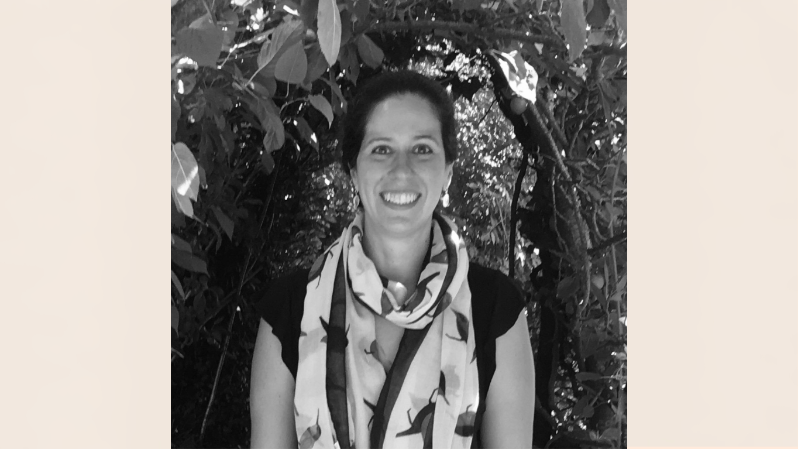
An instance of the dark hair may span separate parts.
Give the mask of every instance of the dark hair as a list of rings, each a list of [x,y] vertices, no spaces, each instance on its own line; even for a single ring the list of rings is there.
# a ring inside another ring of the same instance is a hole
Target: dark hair
[[[415,94],[427,100],[436,114],[440,123],[446,163],[453,163],[457,158],[457,127],[452,99],[440,84],[414,71],[402,70],[383,73],[369,80],[361,87],[348,107],[339,136],[339,144],[342,151],[342,164],[345,172],[350,175],[350,168],[354,167],[364,136],[367,122],[374,108],[383,101],[389,98],[405,94]]]

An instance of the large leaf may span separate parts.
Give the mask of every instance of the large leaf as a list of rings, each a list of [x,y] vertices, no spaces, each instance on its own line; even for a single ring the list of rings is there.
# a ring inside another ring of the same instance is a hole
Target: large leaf
[[[185,144],[179,142],[172,145],[171,168],[171,186],[180,196],[187,196],[196,201],[199,189],[198,166],[196,160],[191,152]]]
[[[593,28],[597,28],[603,26],[606,22],[609,16],[610,10],[606,0],[595,0],[592,7],[586,17],[587,23]]]
[[[340,47],[342,30],[340,14],[335,0],[319,0],[318,9],[318,37],[322,52],[330,66],[334,65],[337,60]]]
[[[185,300],[186,296],[181,284],[177,276],[174,272],[175,271],[171,271],[171,279],[181,297]]]
[[[175,189],[171,189],[173,199],[175,204],[180,211],[186,216],[193,217],[193,207],[190,199],[183,195],[178,194]],[[174,218],[173,221],[174,224]]]
[[[263,142],[265,151],[270,152],[282,147],[285,140],[285,133],[283,124],[280,115],[280,111],[271,99],[267,98],[263,99],[247,98],[245,96],[244,100],[258,119],[264,131],[264,137]]]
[[[321,52],[321,49],[318,43],[314,43],[307,51],[308,67],[306,76],[304,80],[304,84],[311,83],[319,78],[323,74],[326,72],[329,66],[324,56]]]
[[[608,5],[615,15],[617,19],[618,24],[625,33],[627,33],[627,17],[626,0],[607,0]]]
[[[234,227],[234,222],[226,215],[223,212],[218,206],[213,206],[212,210],[217,219],[217,220],[227,236],[232,242],[232,238]]]
[[[279,114],[280,112],[271,100],[264,100],[260,102],[264,105],[265,119],[261,122],[265,132],[263,143],[265,152],[270,152],[282,148],[285,141],[285,132],[283,124]]]
[[[277,60],[275,68],[275,78],[288,83],[299,84],[303,82],[307,73],[308,63],[306,55],[301,40],[290,46]]]
[[[334,111],[339,114],[346,111],[347,105],[346,100],[337,82],[326,78],[321,78],[325,83],[329,85],[331,89],[338,101],[332,102],[333,110]]]
[[[367,21],[367,19],[369,12],[369,0],[351,0],[351,3],[355,3],[351,9],[354,21],[363,23]]]
[[[587,26],[584,8],[582,0],[562,0],[561,24],[563,33],[569,48],[569,62],[572,62],[579,57],[585,48],[587,32]]]
[[[171,236],[171,246],[172,246],[179,250],[189,252],[193,252],[190,244],[178,236],[172,233]]]
[[[191,253],[175,250],[174,247],[171,252],[171,260],[177,265],[187,270],[201,273],[208,274],[206,262]]]
[[[384,53],[369,37],[362,33],[357,39],[357,47],[359,55],[365,64],[372,68],[376,68],[380,66],[384,58]]]
[[[278,57],[288,48],[297,42],[301,41],[303,34],[303,29],[302,22],[298,20],[292,20],[294,21],[284,22],[274,28],[271,34],[271,39],[263,44],[259,53],[257,60],[259,69],[263,69],[267,65],[273,60]]]
[[[187,27],[177,33],[176,40],[178,50],[195,61],[201,66],[215,67],[219,55],[222,50],[222,46],[224,39],[224,32],[219,26],[209,26],[211,27],[195,28]]]
[[[274,160],[270,153],[264,150],[261,155],[261,161],[265,171],[267,175],[271,174],[274,169],[275,165],[276,165]]]
[[[536,87],[538,80],[538,75],[532,66],[526,62],[520,54],[516,51],[505,53],[498,51],[492,51],[491,53],[498,63],[507,80],[510,87],[516,95],[525,99],[533,104],[536,102]]]
[[[309,97],[309,101],[313,107],[320,111],[327,119],[330,127],[331,127],[333,120],[333,115],[332,108],[330,104],[324,96],[320,95],[313,95]]]

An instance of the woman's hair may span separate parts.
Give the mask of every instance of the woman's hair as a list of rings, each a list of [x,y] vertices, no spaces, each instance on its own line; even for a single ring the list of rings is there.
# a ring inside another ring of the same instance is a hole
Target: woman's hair
[[[374,108],[383,101],[389,98],[405,94],[418,95],[429,103],[436,114],[440,123],[446,163],[453,163],[457,157],[457,127],[452,100],[444,88],[438,83],[414,71],[402,70],[383,73],[367,81],[363,87],[359,88],[344,117],[339,139],[342,155],[342,165],[346,173],[350,175],[350,168],[355,166],[365,132],[366,125]]]

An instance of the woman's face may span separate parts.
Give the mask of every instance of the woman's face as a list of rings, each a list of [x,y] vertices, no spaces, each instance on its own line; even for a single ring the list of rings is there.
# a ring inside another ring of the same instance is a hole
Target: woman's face
[[[404,94],[385,99],[374,108],[367,122],[361,147],[352,173],[352,177],[364,207],[367,226],[376,226],[381,231],[396,235],[410,235],[429,228],[433,211],[444,190],[449,184],[452,174],[452,165],[446,163],[440,123],[430,103],[418,95]]]

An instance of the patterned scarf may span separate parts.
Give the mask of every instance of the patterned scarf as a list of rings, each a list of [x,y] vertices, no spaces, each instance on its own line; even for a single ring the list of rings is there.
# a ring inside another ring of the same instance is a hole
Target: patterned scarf
[[[468,259],[467,251],[452,222],[436,213],[433,220],[431,249],[414,293],[400,306],[390,290],[386,288],[373,263],[362,251],[362,216],[360,211],[350,226],[316,261],[310,272],[301,327],[294,407],[299,448],[470,448],[479,396],[474,334],[471,319],[471,294],[467,283]],[[387,373],[380,362],[375,334],[375,314],[405,329],[393,364]]]

